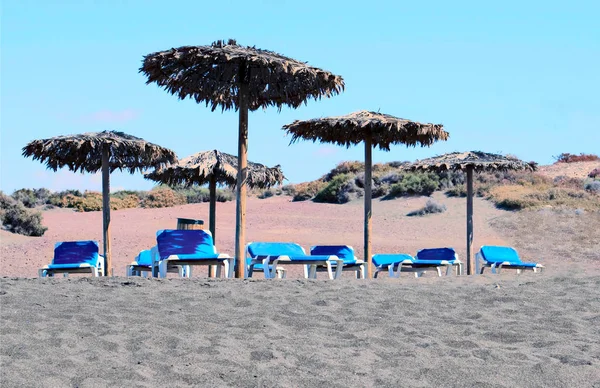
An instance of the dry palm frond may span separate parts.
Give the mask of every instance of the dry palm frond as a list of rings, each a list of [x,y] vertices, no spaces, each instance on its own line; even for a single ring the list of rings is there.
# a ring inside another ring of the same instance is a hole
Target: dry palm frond
[[[26,157],[30,156],[34,159],[46,164],[47,168],[54,170],[67,166],[70,170],[75,171],[94,173],[102,169],[102,153],[105,146],[109,151],[109,168],[111,172],[117,169],[130,171],[130,173],[151,167],[158,168],[177,161],[175,153],[168,149],[146,141],[140,138],[116,131],[99,132],[55,137],[47,139],[35,140],[27,144],[22,150],[22,154]]]
[[[172,94],[182,99],[190,97],[198,103],[205,102],[214,111],[217,107],[226,110],[239,107],[240,84],[248,85],[247,98],[250,110],[272,106],[280,107],[287,105],[295,108],[306,102],[309,98],[319,99],[323,96],[329,97],[344,90],[344,81],[341,77],[271,51],[238,45],[233,39],[227,42],[219,41],[207,46],[186,46],[145,55],[140,71],[148,77],[147,84],[154,82]]]
[[[449,136],[448,132],[444,131],[442,124],[424,124],[395,117],[390,115],[366,111],[359,111],[344,116],[320,118],[302,121],[297,120],[290,124],[284,126],[283,129],[293,136],[290,144],[300,139],[332,143],[349,147],[364,142],[368,135],[374,147],[378,147],[383,150],[389,151],[392,144],[405,144],[409,146],[428,146],[439,140],[447,140]]]
[[[238,160],[235,156],[215,150],[203,151],[182,159],[179,163],[162,168],[147,174],[145,174],[145,178],[173,186],[184,185],[184,186],[201,185],[209,183],[212,175],[217,183],[234,187],[236,183],[238,170]],[[279,165],[272,168],[256,163],[248,162],[248,166],[247,183],[250,188],[267,188],[281,183],[285,178]]]
[[[410,170],[436,171],[455,170],[464,170],[469,166],[473,167],[474,171],[516,170],[536,170],[536,164],[524,162],[516,158],[491,153],[487,153],[479,151],[470,151],[466,152],[455,152],[417,161],[403,168]]]

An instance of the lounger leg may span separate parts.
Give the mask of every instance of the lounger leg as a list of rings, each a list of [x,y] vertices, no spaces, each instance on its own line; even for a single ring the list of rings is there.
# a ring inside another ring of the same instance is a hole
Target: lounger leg
[[[396,274],[394,271],[394,265],[392,264],[388,266],[388,270],[390,278],[398,278],[400,277],[401,269],[401,264],[398,265],[398,270]]]
[[[229,260],[227,259],[223,261],[224,272],[224,276],[225,278],[229,278]],[[218,267],[220,267],[219,265]]]
[[[221,265],[217,265],[216,268],[216,272],[215,274],[216,278],[220,278],[221,277],[222,267]],[[223,263],[223,266],[227,266],[226,265],[228,266],[228,264],[229,263],[225,264],[225,260]],[[226,267],[225,269],[225,273],[228,273],[228,268]],[[210,266],[207,267],[210,268]],[[209,270],[210,272],[210,269]]]
[[[282,279],[286,277],[286,275],[285,270],[281,268],[277,268],[276,270],[276,274],[277,278]]]
[[[442,276],[441,268],[440,267],[436,267],[436,270],[439,278],[440,277]]]
[[[337,279],[341,278],[343,270],[343,261],[338,261],[336,266],[335,279]]]
[[[328,275],[330,280],[334,279],[334,277],[332,265],[330,261],[327,261],[327,269]],[[314,276],[315,280],[317,276],[316,267],[315,265]],[[336,269],[336,274],[337,272],[337,267]]]
[[[272,271],[269,267],[269,257],[268,257],[262,260],[263,267],[263,272],[266,279],[272,278],[272,274],[271,271]],[[276,268],[278,260],[276,259],[273,264],[273,268]]]
[[[41,278],[46,277],[46,271],[43,269],[39,269],[38,272],[38,276]]]
[[[167,269],[168,261],[166,260],[162,260],[161,262],[160,260],[158,267],[159,277],[162,278],[166,278],[167,274]]]
[[[249,268],[247,270],[247,276],[248,278],[252,278],[253,272],[254,264],[250,264]]]
[[[303,269],[304,269],[304,278],[309,278],[309,266],[310,265],[306,264]]]
[[[94,267],[95,268],[91,268],[91,272],[93,277],[97,277],[99,276],[98,271],[98,269]]]

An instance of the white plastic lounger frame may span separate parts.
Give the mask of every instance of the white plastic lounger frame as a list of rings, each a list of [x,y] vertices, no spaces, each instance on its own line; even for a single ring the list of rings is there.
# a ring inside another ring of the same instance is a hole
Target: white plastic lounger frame
[[[497,263],[488,263],[481,255],[479,251],[476,255],[476,274],[483,274],[486,267],[490,268],[491,273],[496,274],[500,274],[503,267],[506,269],[515,269],[517,274],[521,274],[522,270],[531,270],[536,274],[539,270],[540,274],[545,268],[542,264],[538,264],[534,267],[520,267],[509,261]]]
[[[145,264],[140,264],[140,255],[143,253],[138,254],[132,263],[126,266],[126,276],[129,277],[135,276],[148,277],[158,277],[159,273],[158,261],[156,259],[158,256],[156,249],[158,248],[155,245],[150,251],[150,255],[152,259],[152,264],[149,266]],[[180,277],[184,278],[189,277],[190,266],[184,265],[175,265],[167,267],[167,273],[178,273]]]
[[[531,270],[535,273],[539,272],[541,273],[546,268],[541,264],[535,262],[535,266],[529,265],[519,265],[519,262],[512,261],[494,262],[488,262],[483,256],[481,250],[486,246],[482,246],[480,250],[476,253],[475,260],[475,274],[483,274],[486,267],[490,268],[491,273],[496,274],[500,274],[503,268],[506,269],[516,269],[516,274],[520,274],[524,270]],[[508,247],[497,247],[502,249],[509,248],[514,251],[518,258],[518,254],[514,248]],[[532,264],[530,263],[523,263],[526,264]]]
[[[353,255],[354,261],[353,263],[343,262],[342,268],[342,272],[355,272],[356,279],[366,279],[366,264],[363,260],[359,260],[355,255]],[[316,266],[316,272],[323,272],[328,271],[327,266]],[[354,251],[353,247],[349,245],[336,245],[333,247],[344,247],[353,253]],[[322,247],[326,248],[330,246],[324,245],[317,245],[315,246],[311,246],[310,252],[313,253],[314,248]],[[307,264],[305,267],[305,277],[309,278],[308,277],[309,268]],[[332,254],[335,252],[328,252]],[[321,252],[316,254],[322,254]],[[337,264],[336,266],[336,272],[337,270]],[[316,279],[316,273],[315,276]]]
[[[271,256],[267,256],[261,260],[257,260],[253,259],[248,270],[248,277],[252,277],[254,264],[260,263],[263,265],[265,278],[275,278],[277,275],[277,268],[278,264],[297,264],[304,265],[305,278],[313,279],[317,279],[317,266],[322,265],[326,266],[329,279],[337,279],[341,277],[343,266],[343,260],[338,258],[335,256],[329,256],[328,260],[321,261],[296,259],[292,260],[288,255],[275,256],[275,259],[271,260]],[[335,271],[333,270],[332,263],[336,263]]]
[[[195,264],[198,264],[198,260],[191,260],[181,259],[176,255],[171,255],[164,259],[159,261],[158,268],[159,277],[164,278],[166,277],[167,273],[174,265],[179,267],[178,271],[182,277],[192,277],[192,269]],[[219,254],[216,259],[202,259],[202,265],[216,265],[216,276],[217,278],[221,277],[221,265],[222,263],[225,271],[225,277],[229,278],[233,277],[233,258],[226,254]],[[188,268],[186,272],[184,266]]]
[[[46,266],[38,270],[38,277],[53,277],[55,274],[62,273],[64,277],[68,277],[69,273],[90,273],[94,277],[104,276],[103,256],[99,255],[99,263],[98,267],[93,266],[89,264],[81,264],[77,267],[65,268],[66,269],[54,268],[51,269]]]

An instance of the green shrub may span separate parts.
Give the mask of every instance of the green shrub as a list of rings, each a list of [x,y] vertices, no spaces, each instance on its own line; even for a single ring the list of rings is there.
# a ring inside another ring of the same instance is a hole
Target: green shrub
[[[27,209],[22,203],[17,201],[1,192],[0,193],[0,217],[3,228],[11,232],[28,236],[42,236],[48,228],[41,225],[42,217],[41,212],[35,212]]]
[[[433,173],[408,173],[403,176],[402,180],[395,184],[391,185],[389,194],[387,196],[388,199],[408,195],[423,195],[430,196],[439,186],[439,179],[437,175]]]
[[[11,195],[16,201],[21,202],[24,206],[28,208],[32,208],[43,205],[49,202],[51,194],[49,190],[44,188],[38,189],[23,189],[17,190]]]
[[[332,180],[328,182],[326,186],[319,191],[314,198],[313,201],[317,202],[332,203],[347,203],[351,198],[347,195],[347,191],[342,190],[343,187],[346,187],[346,184],[351,181],[352,177],[348,174],[340,174],[335,176]]]
[[[388,194],[390,189],[390,185],[386,184],[380,184],[373,187],[372,192],[372,198],[375,198],[384,197]]]

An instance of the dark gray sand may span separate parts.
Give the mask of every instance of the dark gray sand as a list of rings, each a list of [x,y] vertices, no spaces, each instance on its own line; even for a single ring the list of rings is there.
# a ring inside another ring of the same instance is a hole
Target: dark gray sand
[[[324,387],[600,387],[600,277],[580,272],[573,274],[525,274],[518,276],[511,272],[497,276],[422,278],[324,281],[294,280],[239,280],[107,278],[1,279],[0,383],[2,387],[155,387],[201,386]]]

